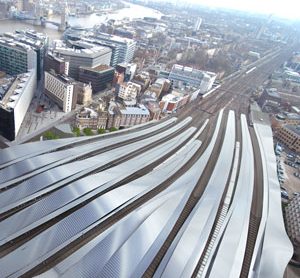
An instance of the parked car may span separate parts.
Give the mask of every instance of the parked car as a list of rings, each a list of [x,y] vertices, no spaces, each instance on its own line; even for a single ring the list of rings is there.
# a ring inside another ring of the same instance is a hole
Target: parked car
[[[287,191],[287,190],[284,186],[280,186],[282,190]]]
[[[281,197],[285,199],[289,199],[289,195],[288,195],[287,191],[283,190],[281,190]]]
[[[289,196],[281,192],[281,197],[284,199],[289,200]]]

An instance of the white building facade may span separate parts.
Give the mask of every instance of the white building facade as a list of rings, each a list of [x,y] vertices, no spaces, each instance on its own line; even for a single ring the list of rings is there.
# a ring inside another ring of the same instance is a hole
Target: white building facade
[[[61,107],[64,112],[70,112],[72,109],[74,101],[74,85],[70,79],[66,77],[62,76],[55,75],[48,72],[45,72],[45,91],[46,95],[57,103],[59,107]]]

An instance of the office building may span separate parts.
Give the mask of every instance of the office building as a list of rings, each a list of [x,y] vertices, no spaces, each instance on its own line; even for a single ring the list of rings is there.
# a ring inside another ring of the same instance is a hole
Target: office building
[[[283,78],[286,80],[297,83],[300,83],[300,74],[298,72],[291,70],[285,70],[283,74]]]
[[[74,88],[75,84],[75,82],[73,79],[63,75],[58,75],[54,73],[46,72],[45,73],[45,94],[51,99],[65,112],[69,112],[76,107],[77,97],[76,98],[76,93]]]
[[[141,104],[136,107],[126,107],[120,104],[112,101],[108,110],[108,122],[107,127],[108,129],[112,127],[118,128],[123,128],[132,126],[148,122],[150,118],[150,114],[148,110],[145,106]]]
[[[200,92],[203,93],[207,92],[211,89],[216,78],[216,74],[211,72],[203,72],[203,77],[200,84]]]
[[[26,44],[19,42],[7,37],[0,36],[0,70],[10,75],[15,75],[24,73],[29,71],[33,69],[36,70],[37,62],[37,55],[31,46],[29,46]]]
[[[118,95],[119,98],[126,101],[135,100],[138,95],[139,94],[141,90],[141,86],[137,84],[130,82],[126,83],[124,83],[120,85]]]
[[[199,87],[202,88],[203,92],[204,92],[210,89],[213,83],[216,78],[216,74],[211,72],[207,72],[195,69],[189,67],[185,67],[181,65],[175,64],[172,68],[168,78],[172,81],[174,86],[179,87],[187,86],[191,86],[199,88]]]
[[[270,106],[277,107],[280,105],[281,101],[281,97],[278,92],[276,88],[267,88],[269,89],[265,89],[261,95],[258,101],[258,103],[263,110],[265,106]]]
[[[300,196],[298,195],[293,197],[293,199],[289,202],[285,208],[285,215],[286,215],[285,219],[286,229],[289,236],[293,244],[294,248],[294,253],[293,260],[300,262],[300,209]]]
[[[0,39],[5,38],[12,39],[11,43],[17,42],[22,43],[26,45],[31,47],[36,53],[36,61],[37,79],[40,80],[42,76],[44,68],[44,58],[47,52],[48,48],[48,36],[42,33],[39,33],[33,30],[18,30],[13,33],[7,32],[3,34],[0,38]]]
[[[69,62],[67,61],[62,57],[58,56],[51,52],[48,52],[45,58],[45,71],[51,72],[49,71],[53,70],[56,74],[63,74],[68,75],[69,71]]]
[[[194,31],[199,31],[201,26],[202,20],[203,19],[199,17],[198,19],[197,17],[197,19],[194,26]]]
[[[276,130],[275,137],[279,142],[285,145],[291,150],[300,153],[300,125],[283,125]]]
[[[117,64],[123,61],[123,57],[121,55],[123,46],[118,44],[97,39],[88,37],[82,37],[82,38],[75,40],[68,40],[67,43],[68,46],[73,48],[80,49],[90,48],[90,45],[96,45],[110,48],[112,52],[110,61],[110,65],[115,68]]]
[[[79,69],[79,73],[78,80],[85,83],[91,83],[92,88],[94,93],[101,91],[107,88],[112,86],[112,84],[114,76],[114,68],[107,65],[100,65],[98,66],[93,68],[89,67],[80,67]]]
[[[171,91],[173,92],[164,96],[159,103],[160,108],[162,112],[167,113],[173,113],[177,111],[177,109],[182,107],[188,103],[190,98],[190,95],[176,92],[175,91]]]
[[[29,72],[21,74],[14,77],[8,78],[4,78],[0,79],[0,134],[9,140],[15,140],[16,136],[17,136],[26,113],[28,108],[35,93],[36,87],[36,73],[34,69]]]
[[[56,46],[54,52],[58,54],[69,62],[69,76],[77,80],[79,76],[79,67],[85,67],[94,68],[101,65],[109,65],[111,57],[111,49],[106,47],[91,45],[90,48],[79,49],[69,48],[65,46],[59,45],[61,46]]]
[[[118,36],[102,33],[98,33],[93,36],[94,40],[95,38],[100,44],[100,42],[104,43],[108,43],[107,47],[108,46],[110,45],[119,46],[118,50],[119,50],[118,56],[117,63],[129,63],[132,61],[136,47],[136,41],[132,40],[133,39],[123,38]]]

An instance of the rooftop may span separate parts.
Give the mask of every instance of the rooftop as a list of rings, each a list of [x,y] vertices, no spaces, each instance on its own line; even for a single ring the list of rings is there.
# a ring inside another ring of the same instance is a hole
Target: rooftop
[[[290,120],[299,120],[300,122],[300,115],[299,115],[295,113],[286,113],[286,118]]]
[[[114,68],[108,65],[100,65],[98,66],[93,68],[89,67],[81,67],[79,68],[85,69],[91,71],[97,72],[102,71],[111,70]]]
[[[149,111],[148,110],[144,105],[140,104],[139,107],[127,107],[124,109],[120,109],[120,113],[122,114],[129,115],[135,115],[133,114],[140,115],[149,115]]]
[[[55,77],[64,83],[69,84],[73,84],[74,82],[78,82],[76,81],[72,78],[66,75],[60,74],[56,74],[56,73],[52,71],[53,72],[46,72]]]
[[[285,127],[295,133],[299,136],[300,136],[300,125],[286,125]]]
[[[275,98],[279,99],[281,98],[277,90],[278,89],[272,88],[266,90],[267,95]]]
[[[61,43],[57,43],[55,47],[54,52],[61,53],[59,54],[70,56],[77,56],[93,58],[98,56],[101,55],[111,52],[111,49],[107,47],[96,45],[89,44],[90,48],[86,49],[88,48],[80,49],[70,48],[65,45]]]
[[[4,109],[9,110],[13,109],[16,105],[25,88],[27,83],[30,78],[34,73],[33,71],[30,72],[21,74],[16,77],[8,79],[9,78],[5,78],[4,83],[0,84],[0,106]]]
[[[119,36],[103,33],[97,33],[96,35],[95,33],[95,38],[100,39],[104,39],[113,41],[117,43],[127,44],[131,44],[135,42],[135,41],[131,39],[125,38]]]
[[[23,52],[27,52],[34,49],[32,47],[24,43],[17,41],[12,38],[4,37],[5,36],[0,36],[0,45],[2,45],[6,47],[12,48]]]

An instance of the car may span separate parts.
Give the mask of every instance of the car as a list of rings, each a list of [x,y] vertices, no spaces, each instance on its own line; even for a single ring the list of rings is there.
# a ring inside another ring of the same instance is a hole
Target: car
[[[283,199],[287,199],[288,201],[289,197],[287,193],[286,194],[282,192],[281,191],[281,196]]]
[[[287,190],[284,186],[280,186],[282,190],[287,191]]]
[[[300,177],[300,173],[295,172],[294,175],[294,176],[299,178]]]
[[[294,192],[293,195],[295,196],[299,196],[300,194],[300,192]]]

